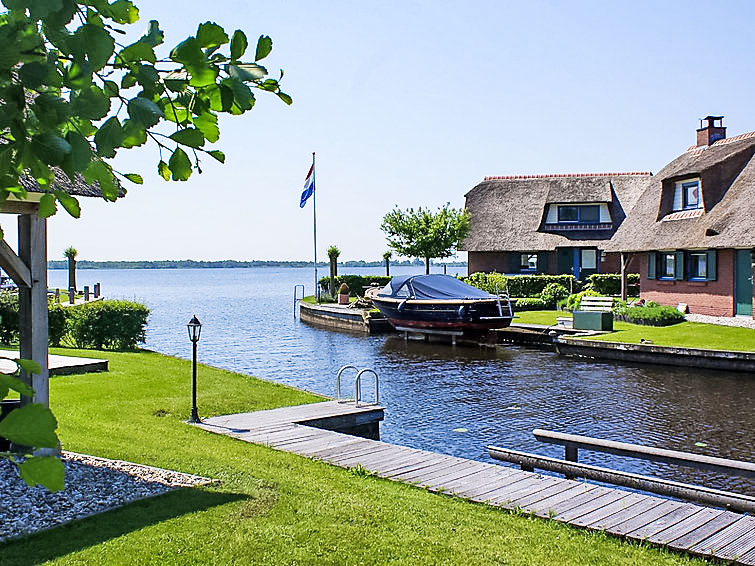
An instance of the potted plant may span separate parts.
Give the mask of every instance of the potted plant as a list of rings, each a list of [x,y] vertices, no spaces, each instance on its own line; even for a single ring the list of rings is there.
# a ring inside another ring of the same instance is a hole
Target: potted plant
[[[347,284],[344,281],[339,288],[338,293],[338,304],[349,304],[349,296],[350,290]]]

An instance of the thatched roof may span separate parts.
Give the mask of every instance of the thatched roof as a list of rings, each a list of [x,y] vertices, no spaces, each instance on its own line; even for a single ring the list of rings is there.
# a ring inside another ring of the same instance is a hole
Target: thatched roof
[[[63,171],[56,167],[53,167],[55,188],[60,189],[74,196],[81,197],[103,197],[98,183],[88,184],[86,182],[81,174],[77,174],[73,182]],[[38,184],[34,178],[29,176],[22,176],[20,179],[21,184],[27,191],[35,193],[45,192]],[[125,189],[119,183],[119,197],[123,197],[126,193]]]
[[[710,146],[690,149],[663,168],[648,185],[635,206],[606,249],[612,251],[648,251],[666,249],[755,247],[755,132],[717,141]],[[674,181],[692,176],[701,178],[704,207],[699,210],[671,214],[669,202],[672,198]]]
[[[553,250],[558,247],[593,246],[610,239],[624,219],[628,210],[632,208],[652,175],[646,172],[628,173],[572,174],[488,177],[466,194],[466,207],[471,216],[469,234],[462,244],[461,249],[469,251],[536,251]],[[598,230],[545,231],[544,226],[548,205],[557,203],[607,203],[612,220],[611,228]]]

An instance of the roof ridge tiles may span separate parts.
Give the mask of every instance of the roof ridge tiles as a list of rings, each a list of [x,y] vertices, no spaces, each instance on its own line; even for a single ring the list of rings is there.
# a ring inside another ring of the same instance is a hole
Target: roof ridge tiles
[[[755,131],[745,133],[729,138],[724,138],[716,141],[710,146],[690,146],[687,151],[691,152],[694,150],[699,150],[701,151],[709,147],[722,145],[755,137]]]
[[[557,178],[574,178],[597,177],[635,176],[650,176],[653,174],[647,170],[640,172],[619,172],[597,173],[574,173],[521,175],[493,176],[485,176],[483,181],[498,180],[517,180],[534,179]]]

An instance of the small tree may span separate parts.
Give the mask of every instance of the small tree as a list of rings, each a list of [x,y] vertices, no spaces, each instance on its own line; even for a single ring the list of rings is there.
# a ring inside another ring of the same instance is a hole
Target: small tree
[[[68,261],[68,287],[69,293],[72,288],[74,293],[76,292],[76,256],[78,255],[78,251],[74,247],[70,246],[65,249],[63,255]]]
[[[390,251],[386,251],[382,256],[384,260],[386,273],[386,276],[390,276],[390,260],[392,256],[392,252]]]
[[[460,242],[466,235],[469,229],[469,213],[462,209],[450,208],[450,202],[435,213],[421,207],[416,210],[411,208],[403,211],[396,208],[385,216],[381,225],[381,229],[386,232],[389,246],[401,255],[421,257],[425,260],[426,273],[430,273],[430,258],[444,258],[453,255]]]
[[[329,292],[330,296],[333,297],[335,296],[335,282],[337,275],[337,261],[340,254],[340,250],[334,244],[328,248],[327,252],[330,262],[330,269]]]

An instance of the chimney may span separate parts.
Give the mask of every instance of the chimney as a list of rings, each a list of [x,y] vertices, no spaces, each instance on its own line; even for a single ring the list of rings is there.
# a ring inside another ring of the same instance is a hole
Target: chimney
[[[707,146],[711,146],[715,141],[726,138],[726,128],[722,126],[723,116],[708,116],[700,120],[700,129],[697,129],[697,140],[696,147]],[[707,121],[707,125],[703,123]]]

